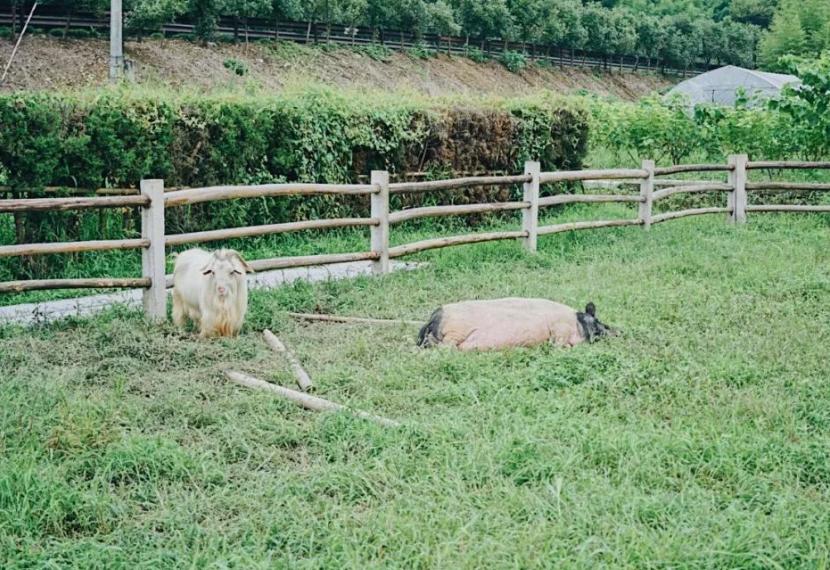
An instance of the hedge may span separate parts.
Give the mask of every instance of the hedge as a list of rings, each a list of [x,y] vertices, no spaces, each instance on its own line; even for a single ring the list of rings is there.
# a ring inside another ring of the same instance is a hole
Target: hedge
[[[587,152],[588,118],[586,110],[572,100],[551,98],[475,103],[344,96],[325,90],[284,97],[173,97],[115,91],[96,96],[21,93],[0,95],[0,185],[6,184],[17,197],[40,197],[46,185],[88,188],[137,186],[141,178],[164,178],[167,186],[199,186],[287,181],[352,182],[376,168],[393,172],[428,171],[438,176],[473,170],[520,172],[526,158],[539,158],[545,169],[579,168]],[[314,216],[365,215],[368,201],[359,199],[295,197],[217,203],[170,211],[168,231],[185,231],[291,220]],[[92,235],[135,232],[134,216],[125,215],[123,223],[96,217],[96,230],[89,230],[88,214],[48,214],[17,216],[13,240],[38,241],[49,238],[75,239]],[[416,196],[400,199],[398,206],[439,199],[482,199],[473,192],[460,196]]]

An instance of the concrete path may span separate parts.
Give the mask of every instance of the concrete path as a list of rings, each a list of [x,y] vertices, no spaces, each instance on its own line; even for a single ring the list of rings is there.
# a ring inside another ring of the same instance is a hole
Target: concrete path
[[[0,324],[13,324],[30,325],[49,322],[68,317],[85,317],[101,312],[115,305],[121,305],[133,308],[141,308],[142,290],[128,290],[127,291],[36,303],[23,304],[0,307]],[[350,278],[372,274],[372,261],[367,261],[266,271],[248,276],[249,288],[254,289],[269,289],[301,280],[312,282]],[[417,269],[421,264],[410,262],[392,262],[391,267],[392,271],[409,270]]]

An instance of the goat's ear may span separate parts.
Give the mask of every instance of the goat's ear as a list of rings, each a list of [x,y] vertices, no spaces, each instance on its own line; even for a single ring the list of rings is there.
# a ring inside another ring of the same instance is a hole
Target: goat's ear
[[[586,305],[585,312],[586,313],[592,317],[596,317],[596,308],[593,302],[590,302]]]
[[[235,260],[241,265],[245,272],[250,273],[255,273],[254,269],[249,265],[239,252],[235,251],[232,251],[232,255]]]

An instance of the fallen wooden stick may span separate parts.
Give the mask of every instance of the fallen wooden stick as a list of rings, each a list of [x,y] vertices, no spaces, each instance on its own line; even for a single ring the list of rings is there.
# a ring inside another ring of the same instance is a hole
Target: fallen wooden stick
[[[331,322],[346,323],[350,322],[372,324],[395,324],[422,325],[423,323],[419,321],[409,320],[383,319],[329,315],[319,314],[297,313],[289,312],[288,315],[293,318],[301,320]]]
[[[264,329],[263,335],[266,342],[272,350],[283,355],[289,363],[290,367],[300,389],[306,392],[313,387],[312,380],[299,361],[269,329]]]
[[[387,427],[399,427],[400,423],[389,419],[373,415],[359,410],[355,410],[342,405],[321,398],[266,382],[246,374],[235,371],[225,371],[226,378],[235,383],[250,388],[271,391],[307,409],[317,411],[347,411],[359,417],[373,421]]]

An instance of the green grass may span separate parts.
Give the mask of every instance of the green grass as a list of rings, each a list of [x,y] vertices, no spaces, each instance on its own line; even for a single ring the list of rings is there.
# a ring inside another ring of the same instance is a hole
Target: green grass
[[[368,567],[435,568],[632,567],[825,568],[830,560],[830,355],[830,251],[826,216],[756,216],[744,227],[729,226],[718,216],[669,222],[651,229],[623,228],[545,237],[538,256],[526,255],[517,243],[507,242],[446,249],[421,256],[431,264],[418,272],[253,292],[249,322],[240,339],[201,341],[168,325],[148,326],[136,313],[114,310],[93,320],[71,321],[33,329],[0,328],[0,568],[294,568]],[[423,318],[440,302],[505,295],[544,296],[576,306],[595,300],[601,318],[625,331],[622,337],[565,351],[549,347],[477,354],[414,348],[414,328],[293,323],[285,310],[321,310],[343,314]],[[324,397],[403,421],[405,428],[385,429],[344,414],[314,414],[272,397],[227,384],[221,370],[232,367],[291,387],[290,372],[261,342],[257,331],[269,326],[299,355]]]

